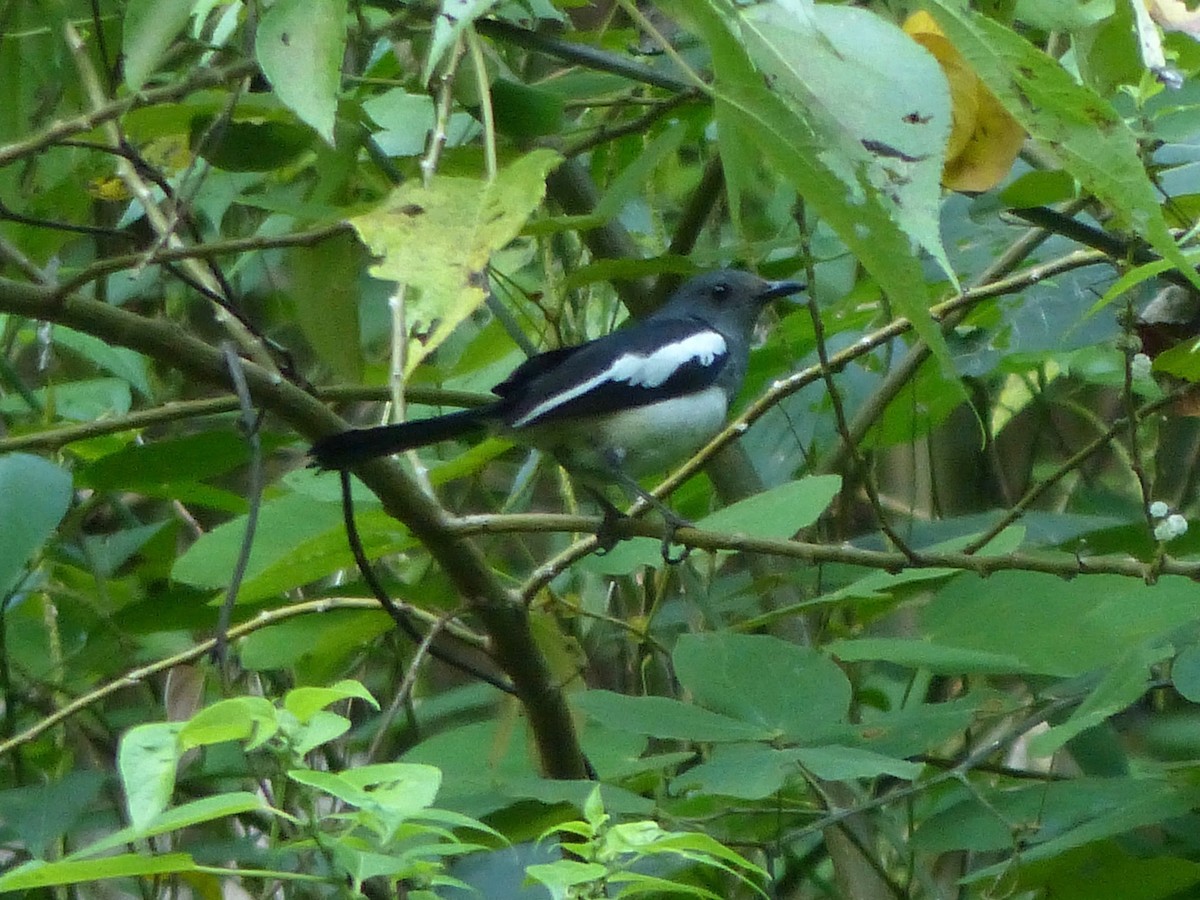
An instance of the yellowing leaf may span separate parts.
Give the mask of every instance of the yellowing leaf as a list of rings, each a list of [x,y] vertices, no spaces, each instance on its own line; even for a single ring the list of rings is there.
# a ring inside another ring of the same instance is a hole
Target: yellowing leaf
[[[1152,19],[1166,31],[1176,31],[1184,33],[1196,39],[1200,39],[1200,10],[1190,10],[1182,0],[1145,0],[1145,6],[1149,11]]]
[[[1025,138],[1025,132],[983,84],[942,32],[933,18],[926,11],[918,11],[905,20],[904,30],[936,58],[949,81],[952,105],[952,127],[942,179],[943,185],[952,190],[978,192],[991,189],[1008,174]]]
[[[1195,285],[1200,286],[1200,276],[1175,241],[1162,210],[1158,190],[1147,175],[1137,134],[1106,99],[1076,80],[1058,60],[1041,51],[1015,32],[950,0],[922,0],[925,6],[971,67],[1009,112],[1041,145],[1051,150],[1064,170],[1116,214],[1116,227],[1133,229]]]
[[[485,269],[492,254],[514,239],[544,196],[546,176],[562,159],[551,150],[531,151],[500,172],[492,183],[475,178],[436,176],[428,187],[414,181],[398,187],[380,208],[349,220],[363,241],[380,260],[370,270],[377,278],[408,284],[420,293],[409,293],[406,311],[409,333],[406,374],[448,337],[452,330],[484,302]]]
[[[87,193],[94,198],[105,201],[127,201],[131,196],[120,178],[111,175],[91,179],[86,186]]]

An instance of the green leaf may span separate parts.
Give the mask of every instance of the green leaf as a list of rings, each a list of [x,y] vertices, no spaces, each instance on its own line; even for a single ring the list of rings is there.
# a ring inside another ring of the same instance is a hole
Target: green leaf
[[[603,879],[607,873],[606,867],[598,863],[586,863],[573,860],[563,859],[549,864],[533,864],[526,867],[525,872],[528,877],[545,886],[550,892],[552,897],[565,897],[569,888]]]
[[[179,437],[168,437],[145,444],[131,444],[97,459],[78,470],[79,485],[101,491],[136,490],[154,486],[174,487],[181,482],[196,482],[229,472],[246,464],[249,458],[249,450],[245,440],[234,431],[221,429],[205,431]]]
[[[261,508],[258,528],[239,597],[241,603],[273,596],[312,581],[353,563],[346,541],[340,503],[316,503],[309,495],[293,493],[268,501]],[[224,523],[202,535],[177,561],[172,574],[178,580],[198,587],[217,588],[225,587],[244,540],[246,521],[244,516]],[[412,540],[398,521],[377,508],[359,512],[357,522],[368,557],[398,551],[412,544]]]
[[[394,190],[382,207],[350,220],[362,240],[381,261],[371,268],[377,278],[408,284],[418,292],[406,295],[406,318],[410,329],[407,352],[407,373],[439,345],[485,300],[483,274],[492,254],[513,240],[544,196],[546,175],[561,162],[560,155],[541,148],[524,155],[499,172],[494,181],[443,175],[435,176],[428,188],[415,178]]]
[[[797,531],[814,523],[840,491],[842,478],[836,475],[806,477],[783,484],[730,505],[702,519],[696,526],[700,529],[733,534],[743,534],[757,538],[783,539],[792,537]]]
[[[715,746],[706,760],[672,779],[672,792],[680,795],[698,792],[754,801],[761,800],[778,792],[790,777],[799,776],[800,770],[791,753],[773,748],[763,743],[733,743]]]
[[[45,854],[50,844],[63,836],[87,811],[93,801],[104,787],[108,777],[105,773],[93,770],[79,769],[48,783],[16,788],[0,792],[0,821],[17,836],[20,843],[36,858]]]
[[[1093,691],[1072,713],[1066,722],[1031,737],[1027,745],[1030,756],[1051,756],[1075,736],[1123,710],[1141,698],[1149,686],[1152,666],[1170,657],[1173,651],[1169,646],[1135,647],[1123,653],[1106,673]]]
[[[897,759],[934,751],[982,717],[990,718],[1002,714],[1013,705],[1009,699],[994,692],[977,690],[967,696],[949,702],[917,704],[886,712],[864,709],[861,722],[833,729],[825,738],[824,744],[859,747],[890,758]]]
[[[913,668],[926,669],[936,674],[1000,673],[1019,673],[1027,671],[1027,667],[1014,655],[939,645],[925,640],[893,638],[864,638],[851,640],[835,640],[826,645],[825,650],[832,656],[844,662],[879,660]]]
[[[239,654],[242,665],[249,669],[260,670],[294,668],[303,680],[321,683],[344,672],[344,666],[371,641],[395,627],[391,619],[383,611],[331,610],[320,614],[288,620],[248,635],[239,642]]]
[[[440,787],[442,772],[434,766],[398,762],[361,766],[338,774],[302,769],[289,771],[289,777],[298,782],[325,792],[360,810],[363,824],[375,831],[384,842],[389,841],[403,823],[431,806]]]
[[[190,854],[174,853],[153,856],[135,853],[129,853],[97,859],[81,861],[29,862],[0,877],[0,891],[29,890],[48,886],[95,882],[110,878],[168,874],[195,871],[196,866]]]
[[[373,135],[378,145],[390,156],[418,156],[424,151],[428,132],[435,126],[436,116],[433,100],[428,94],[411,94],[400,88],[394,88],[362,100],[362,109],[379,128]]]
[[[627,696],[603,690],[590,690],[570,696],[573,705],[591,717],[611,728],[663,738],[709,742],[760,740],[773,738],[776,734],[771,730],[762,728],[669,698],[648,696]]]
[[[332,741],[349,731],[352,724],[349,719],[326,710],[319,710],[309,718],[305,724],[297,728],[289,734],[292,752],[303,757],[317,747]]]
[[[1047,857],[1046,847],[1061,851],[1122,833],[1136,827],[1184,814],[1198,792],[1193,788],[1179,788],[1160,778],[1102,778],[1080,777],[1072,780],[994,790],[985,794],[986,806],[972,793],[929,817],[917,830],[912,841],[914,850],[937,853],[957,850],[980,852],[1011,851],[1015,835],[1008,823],[1025,823],[1020,833],[1023,862]],[[978,871],[967,878],[972,881],[982,877]]]
[[[94,336],[58,324],[51,333],[55,344],[65,347],[87,359],[97,366],[126,381],[143,397],[151,397],[151,387],[149,382],[147,357],[130,349],[113,345]],[[125,73],[128,79],[128,67]]]
[[[318,711],[340,700],[355,698],[363,700],[376,710],[380,708],[378,702],[361,683],[350,679],[344,679],[331,686],[325,687],[302,687],[293,689],[286,694],[284,700],[284,707],[302,723],[306,722]]]
[[[553,91],[527,85],[509,79],[499,78],[491,84],[491,93],[496,130],[520,142],[528,141],[545,135],[557,134],[563,126],[564,99]]]
[[[219,701],[201,710],[178,730],[178,742],[182,751],[228,741],[248,742],[248,750],[260,745],[277,731],[279,727],[277,710],[271,702],[261,697],[242,696]]]
[[[15,453],[0,456],[0,597],[6,597],[19,582],[31,557],[52,535],[69,508],[72,490],[71,475],[41,458],[29,454]]]
[[[1107,840],[1077,848],[1032,864],[1023,861],[1013,888],[1013,896],[1027,895],[1065,900],[1093,900],[1100,897],[1120,898],[1124,900],[1164,900],[1196,893],[1186,889],[1200,882],[1200,863],[1156,853],[1150,856],[1135,855],[1121,840]]]
[[[1191,703],[1200,703],[1200,645],[1193,644],[1183,649],[1174,659],[1171,666],[1171,678],[1177,692]]]
[[[823,653],[769,636],[719,632],[681,635],[672,656],[678,680],[701,705],[766,732],[796,740],[809,739],[846,719],[851,697],[851,687],[843,671]]]
[[[365,791],[353,785],[345,778],[344,774],[306,769],[295,769],[288,772],[290,778],[300,784],[314,788],[352,805],[358,806],[369,801],[369,797]]]
[[[1087,793],[1078,798],[1085,805],[1083,809],[1076,807],[1074,819],[1068,819],[1053,807],[1057,805],[1049,798],[1044,799],[1046,805],[1027,819],[1010,819],[1010,821],[1036,822],[1042,825],[1031,846],[1022,847],[1021,858],[1023,864],[1055,857],[1069,850],[1149,826],[1157,826],[1179,817],[1189,815],[1200,801],[1200,793],[1193,787],[1174,786],[1149,778],[1129,780],[1142,789],[1136,791],[1129,785],[1120,785],[1131,790],[1106,791],[1094,781],[1089,781],[1084,789]],[[994,879],[1009,866],[1007,862],[981,868],[962,879],[964,883]],[[1001,815],[1006,813],[1002,804]]]
[[[202,798],[167,810],[142,827],[131,827],[120,830],[73,852],[68,859],[77,860],[104,854],[116,848],[151,837],[185,829],[203,823],[227,818],[251,811],[272,812],[258,795],[247,792],[230,792]]]
[[[795,113],[815,122],[832,141],[825,148],[846,169],[840,174],[848,188],[867,182],[897,225],[936,260],[952,282],[956,279],[939,237],[942,170],[951,126],[950,89],[936,59],[890,21],[866,9],[793,0],[778,0],[742,8],[742,33],[750,56]]]
[[[661,540],[647,537],[636,537],[620,542],[610,551],[601,555],[593,554],[582,560],[580,565],[589,572],[602,575],[627,575],[645,566],[657,567],[663,565]]]
[[[1021,175],[1001,190],[999,196],[1002,203],[1009,208],[1025,208],[1050,205],[1068,200],[1075,199],[1078,193],[1076,182],[1069,173],[1059,170],[1034,170]]]
[[[149,723],[136,726],[124,734],[119,745],[117,767],[125,793],[128,820],[136,831],[146,826],[168,807],[173,792],[177,764],[182,751],[177,737],[183,723]]]
[[[844,161],[840,151],[848,141],[847,130],[818,111],[812,114],[800,104],[768,87],[743,46],[743,34],[754,28],[729,0],[698,0],[686,3],[674,0],[663,5],[684,21],[690,20],[710,48],[716,78],[714,86],[716,120],[723,147],[741,145],[758,150],[770,168],[803,194],[805,201],[857,257],[888,296],[896,310],[911,321],[918,335],[928,344],[946,372],[954,370],[944,336],[928,312],[929,294],[921,268],[908,237],[897,225],[858,153]],[[723,158],[730,186],[740,184],[747,176],[729,165],[734,161],[746,168],[746,154],[736,154],[736,160]],[[735,190],[733,203],[740,203]]]
[[[284,121],[223,121],[218,124],[215,116],[194,116],[190,125],[190,143],[202,157],[214,166],[229,172],[268,172],[288,166],[302,154],[314,149],[313,131],[291,118]]]
[[[922,614],[926,638],[937,645],[961,647],[1015,657],[1030,671],[1063,677],[1074,677],[1111,664],[1133,647],[1196,619],[1195,585],[1187,579],[1166,576],[1152,586],[1131,578],[1097,575],[1068,582],[1058,577],[1030,572],[1003,572],[984,578],[961,575],[948,583]]]
[[[722,900],[728,894],[718,894],[697,885],[638,872],[618,871],[610,874],[606,881],[612,885],[622,885],[617,898],[644,896],[659,898],[671,896],[680,897],[697,897],[703,900]]]
[[[41,407],[53,409],[57,416],[67,421],[88,422],[123,415],[130,411],[132,399],[129,383],[123,379],[113,378],[95,378],[79,380],[37,389],[32,393]],[[24,397],[18,394],[10,394],[0,398],[0,413],[23,415],[29,411]]]
[[[352,383],[361,383],[363,370],[359,318],[359,285],[364,253],[358,241],[349,233],[340,233],[313,246],[295,248],[289,252],[288,259],[295,283],[289,292],[293,299],[297,322],[313,349],[338,379]]]
[[[441,0],[439,13],[435,17],[432,37],[430,41],[428,55],[421,76],[421,84],[429,85],[435,69],[467,28],[471,26],[475,20],[486,13],[496,4],[499,0]]]
[[[282,102],[296,113],[300,119],[315,129],[331,146],[334,142],[333,132],[346,38],[346,0],[278,0],[267,11],[259,25],[255,40],[255,53],[262,70]]]
[[[1047,145],[1084,188],[1113,209],[1164,258],[1200,288],[1200,277],[1174,241],[1159,205],[1157,192],[1146,172],[1135,133],[1109,103],[1090,88],[1077,82],[1058,61],[1044,53],[1011,29],[949,0],[925,0],[924,4],[948,38],[1005,108],[1036,139]]]
[[[873,778],[886,775],[907,780],[916,780],[924,770],[921,764],[891,757],[860,748],[840,746],[823,746],[821,747],[800,748],[787,752],[798,762],[820,779],[831,781],[844,781],[863,778]]]
[[[122,47],[124,80],[130,91],[137,92],[153,72],[171,43],[186,24],[196,4],[194,0],[130,0],[124,15]]]

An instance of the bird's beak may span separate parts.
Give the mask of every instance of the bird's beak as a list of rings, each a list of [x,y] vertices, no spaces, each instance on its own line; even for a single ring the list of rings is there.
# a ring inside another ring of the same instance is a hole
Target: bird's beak
[[[783,281],[767,281],[765,289],[757,296],[763,303],[780,298],[794,295],[806,290],[806,283],[795,281],[785,280]]]

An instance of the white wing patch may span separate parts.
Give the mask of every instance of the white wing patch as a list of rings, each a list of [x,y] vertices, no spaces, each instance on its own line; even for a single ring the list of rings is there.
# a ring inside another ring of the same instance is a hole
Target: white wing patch
[[[661,386],[681,367],[694,360],[705,366],[711,365],[717,357],[726,352],[726,342],[720,334],[714,331],[703,331],[661,347],[648,355],[626,354],[616,358],[608,368],[587,380],[546,399],[511,424],[513,428],[523,427],[568,402],[584,395],[608,382],[623,382],[635,387],[651,389]]]

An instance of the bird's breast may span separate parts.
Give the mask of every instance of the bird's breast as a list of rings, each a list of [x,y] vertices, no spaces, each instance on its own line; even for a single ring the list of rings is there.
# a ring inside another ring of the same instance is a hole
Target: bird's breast
[[[588,447],[573,448],[573,453],[584,454],[589,450],[608,454],[619,463],[624,472],[632,477],[662,472],[683,461],[706,443],[722,429],[728,410],[728,398],[723,388],[715,385],[698,392],[608,414],[598,419],[593,432],[585,437]]]

